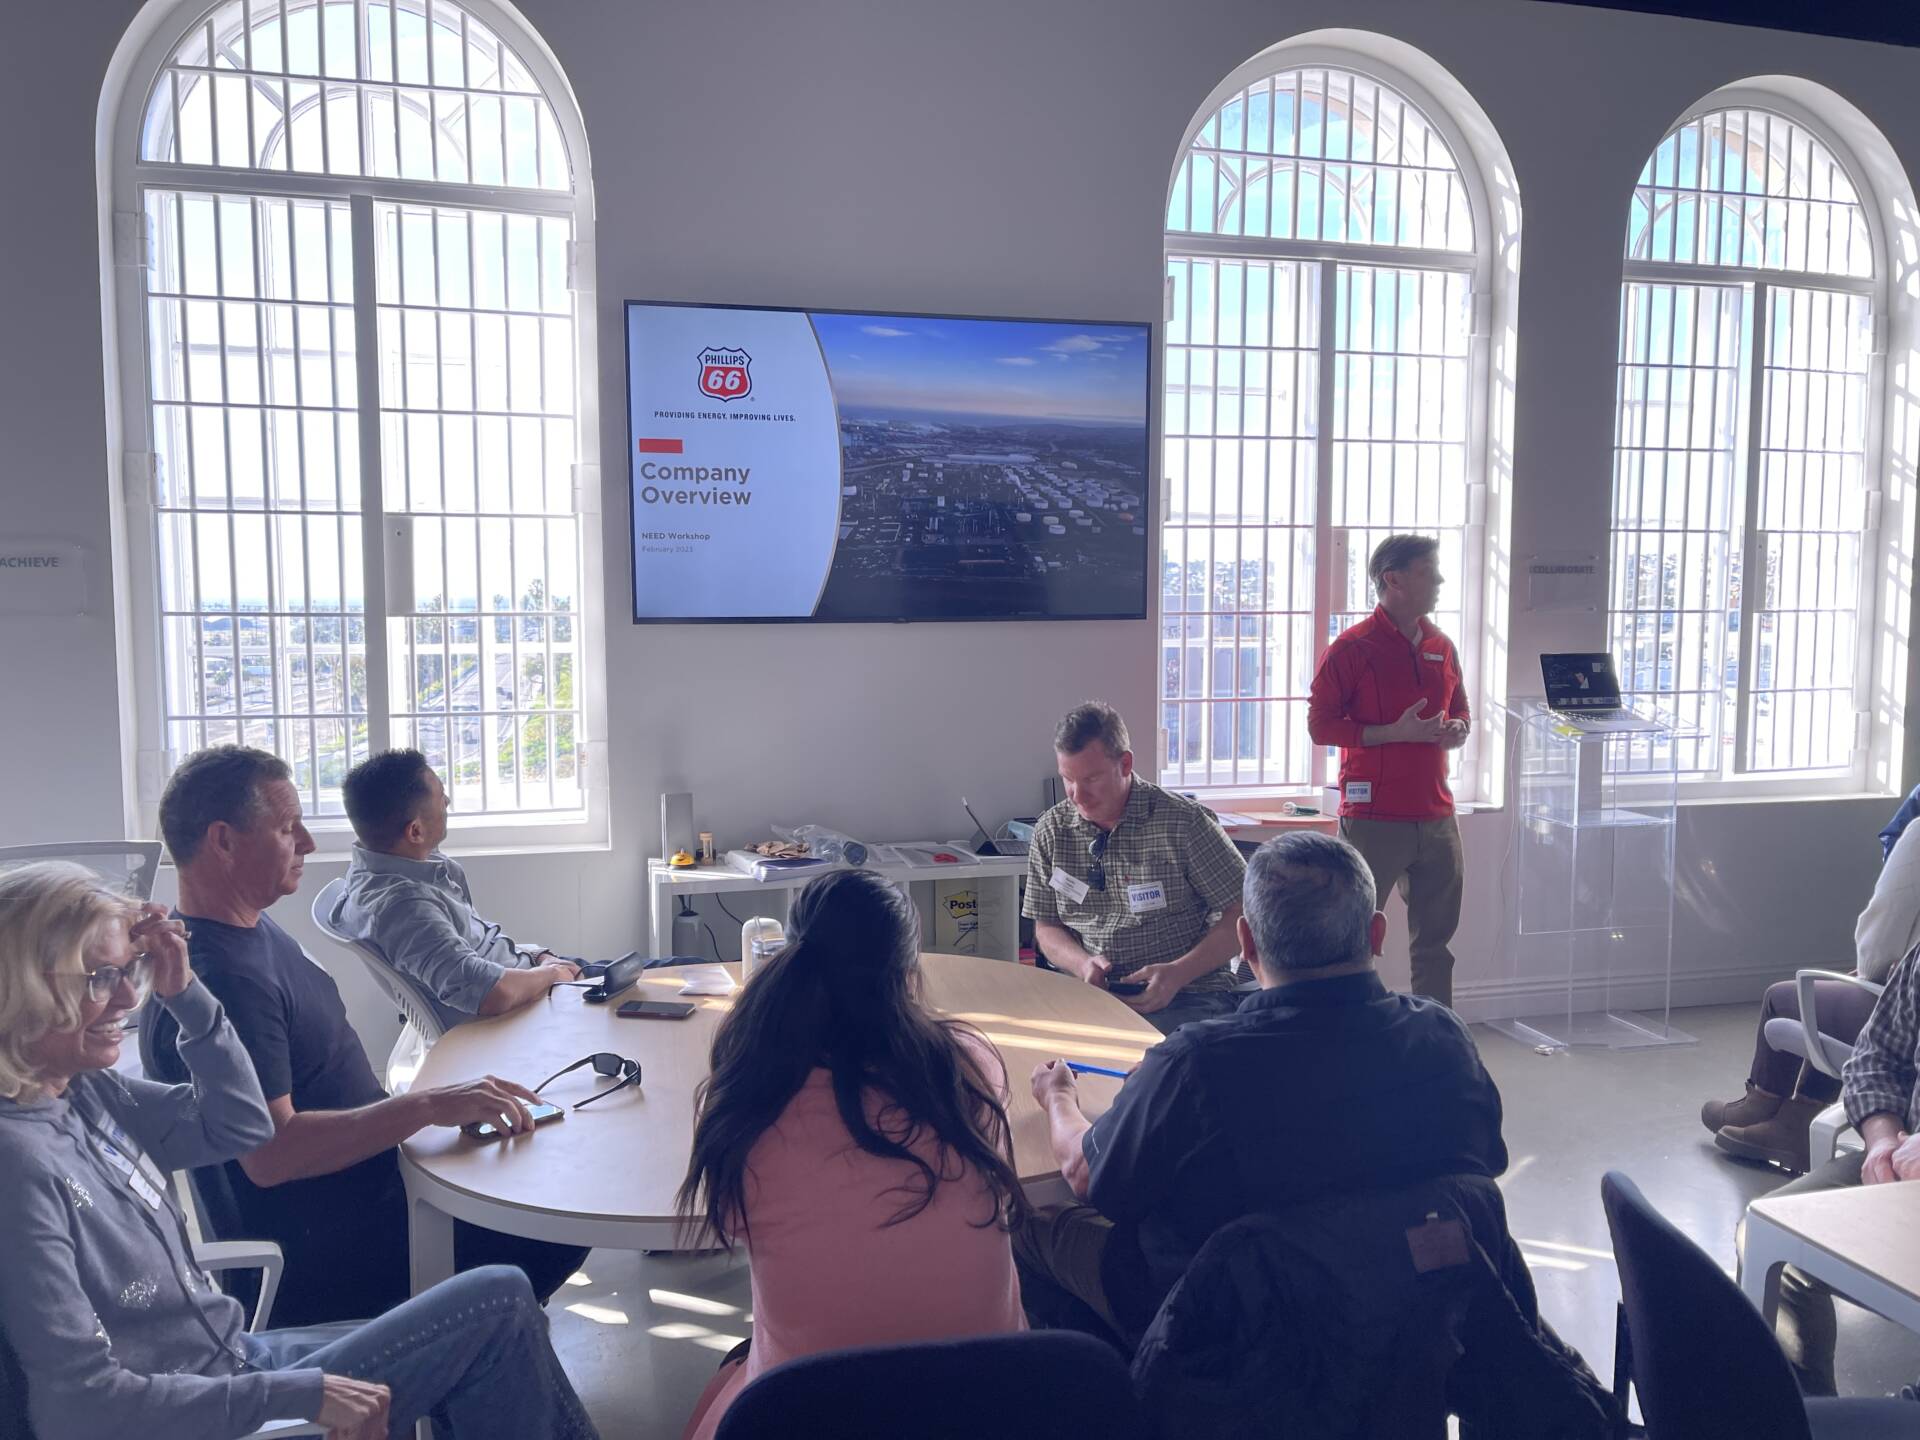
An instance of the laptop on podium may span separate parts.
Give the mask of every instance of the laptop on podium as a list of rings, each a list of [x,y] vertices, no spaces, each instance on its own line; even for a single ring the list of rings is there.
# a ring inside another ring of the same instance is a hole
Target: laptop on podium
[[[1547,706],[1556,718],[1583,730],[1598,733],[1646,728],[1648,721],[1623,705],[1621,689],[1610,653],[1542,654],[1541,659]]]

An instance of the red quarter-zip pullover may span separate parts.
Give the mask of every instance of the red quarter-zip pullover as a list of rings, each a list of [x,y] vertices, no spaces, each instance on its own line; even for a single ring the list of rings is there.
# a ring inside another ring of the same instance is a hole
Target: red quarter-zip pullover
[[[1308,729],[1314,743],[1340,746],[1341,815],[1394,820],[1431,820],[1453,815],[1454,806],[1446,775],[1450,751],[1433,743],[1393,743],[1368,747],[1361,742],[1365,727],[1394,723],[1416,699],[1428,702],[1424,714],[1471,720],[1457,652],[1449,638],[1423,617],[1419,622],[1421,637],[1417,645],[1407,640],[1383,608],[1377,607],[1372,616],[1339,634],[1324,653],[1310,690]]]

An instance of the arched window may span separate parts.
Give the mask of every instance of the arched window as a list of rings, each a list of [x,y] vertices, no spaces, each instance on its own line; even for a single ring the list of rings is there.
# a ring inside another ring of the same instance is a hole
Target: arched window
[[[1629,694],[1671,716],[1689,737],[1675,742],[1681,774],[1703,782],[1748,777],[1861,779],[1868,743],[1870,564],[1878,520],[1877,437],[1885,285],[1873,215],[1838,144],[1767,96],[1730,106],[1724,94],[1686,118],[1661,141],[1638,178],[1631,203],[1622,301],[1610,570],[1610,638]],[[1664,766],[1665,747],[1639,758]]]
[[[559,77],[502,14],[446,0],[233,0],[187,11],[131,79],[115,188],[123,411],[128,438],[129,587],[136,618],[134,694],[146,801],[182,755],[228,740],[273,749],[291,764],[310,815],[339,815],[339,781],[350,764],[385,746],[416,745],[430,756],[466,825],[543,822],[553,838],[589,821],[583,762],[597,685],[592,520],[592,356],[580,258],[588,218],[583,134]]]
[[[1373,609],[1365,560],[1385,534],[1415,529],[1439,536],[1447,586],[1436,622],[1458,641],[1471,683],[1480,683],[1476,627],[1481,583],[1484,405],[1476,390],[1475,348],[1482,344],[1488,222],[1469,156],[1404,80],[1332,62],[1272,69],[1271,62],[1206,114],[1173,176],[1166,228],[1168,303],[1165,352],[1161,778],[1180,789],[1310,789],[1325,777],[1306,728],[1306,697],[1319,654],[1331,636]]]

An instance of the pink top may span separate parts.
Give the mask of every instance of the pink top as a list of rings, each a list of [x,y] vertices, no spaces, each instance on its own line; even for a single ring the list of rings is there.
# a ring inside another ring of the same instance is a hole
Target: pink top
[[[990,1223],[993,1199],[984,1181],[949,1156],[945,1173],[928,1207],[909,1220],[887,1226],[907,1198],[896,1188],[922,1178],[910,1166],[858,1150],[837,1111],[829,1071],[817,1068],[749,1155],[746,1191],[754,1330],[748,1360],[732,1369],[690,1426],[690,1440],[710,1440],[733,1395],[759,1374],[792,1358],[838,1348],[1022,1331],[1026,1323],[1008,1234]],[[884,1096],[868,1099],[869,1122],[884,1130]],[[914,1149],[939,1170],[935,1143],[926,1136]],[[1003,1067],[990,1049],[986,1072],[1004,1088]]]

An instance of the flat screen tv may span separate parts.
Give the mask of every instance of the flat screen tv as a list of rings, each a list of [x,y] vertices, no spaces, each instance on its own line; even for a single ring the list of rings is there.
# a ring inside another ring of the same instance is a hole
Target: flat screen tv
[[[635,622],[760,621],[873,621],[1143,618],[1148,610],[1149,325],[629,302],[626,309]]]

